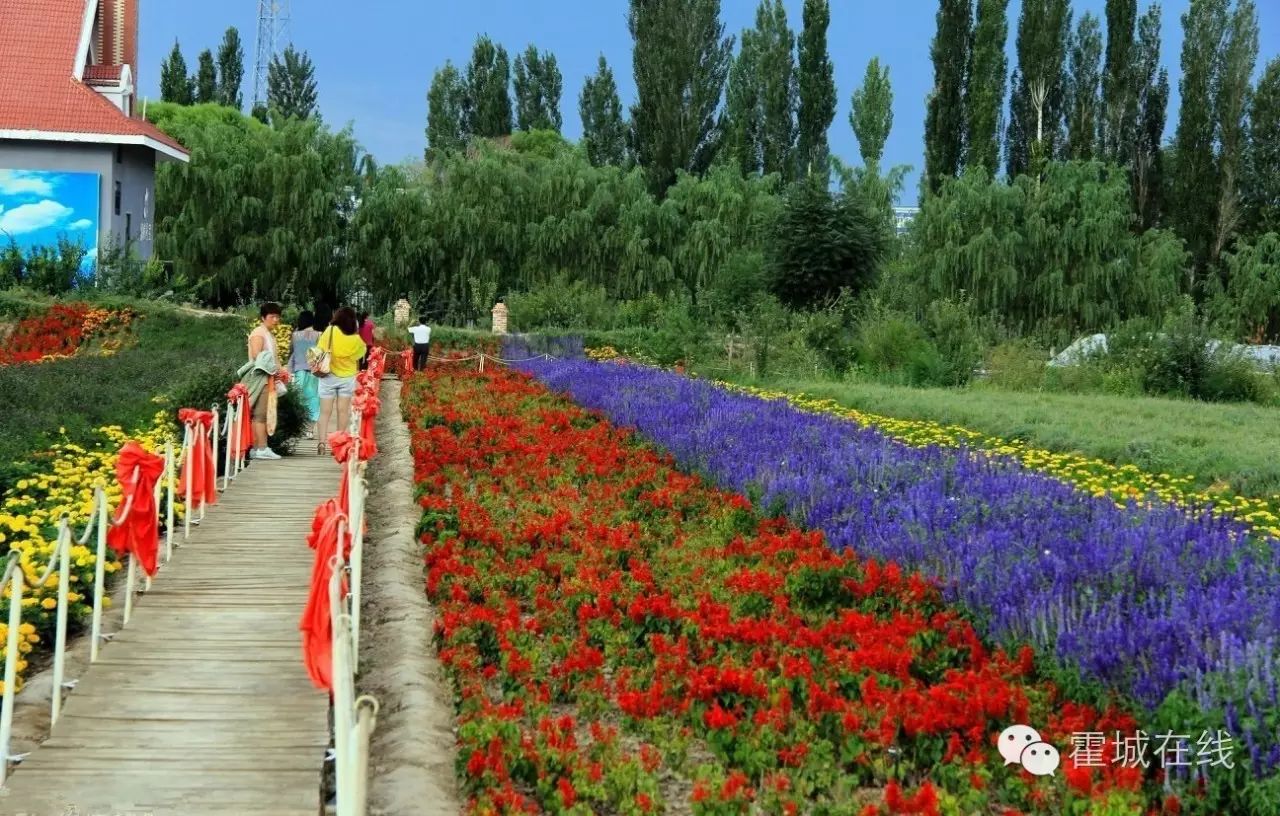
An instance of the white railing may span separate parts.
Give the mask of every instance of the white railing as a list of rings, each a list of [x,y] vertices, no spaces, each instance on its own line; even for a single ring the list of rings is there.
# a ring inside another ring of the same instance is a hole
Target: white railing
[[[56,542],[44,572],[32,586],[44,587],[56,570],[58,581],[51,703],[51,726],[56,725],[61,713],[64,689],[74,688],[76,681],[65,681],[71,552],[74,546],[85,546],[96,531],[95,565],[89,663],[97,663],[101,643],[115,636],[102,632],[109,528],[125,523],[133,509],[133,493],[116,518],[112,516],[104,482],[100,481],[95,487],[85,528],[79,538],[75,535],[69,515],[64,513],[59,521]],[[19,680],[17,666],[21,649],[22,602],[26,575],[19,550],[11,550],[4,561],[5,569],[0,584],[9,588],[9,610],[5,660],[3,701],[0,705],[0,788],[6,783],[10,761],[21,761],[22,757],[10,756],[14,701]],[[161,497],[165,498],[165,540],[160,561],[166,564],[172,557],[174,546],[176,483],[180,461],[187,469],[185,484],[184,539],[189,537],[191,524],[199,524],[205,512],[203,501],[195,518],[191,450],[194,444],[193,426],[186,425],[181,451],[175,455],[173,443],[167,441],[164,451],[164,470],[153,489],[158,511]],[[137,590],[138,563],[136,557],[129,553],[126,586],[126,595],[122,626],[129,623]],[[215,404],[210,432],[215,463],[217,459],[219,414]],[[151,577],[144,576],[143,591],[151,589]],[[131,480],[137,481],[139,471],[136,467]]]
[[[352,408],[348,430],[353,445],[344,464],[348,491],[346,516],[339,521],[336,554],[330,561],[329,591],[332,632],[333,687],[336,808],[337,816],[365,816],[367,805],[369,740],[376,721],[379,703],[370,696],[356,697],[355,680],[359,670],[359,656],[365,510],[368,489],[365,477],[366,465],[360,458],[362,412]],[[351,536],[350,563],[345,562],[342,543],[348,530]],[[343,577],[349,577],[347,592],[342,591]]]

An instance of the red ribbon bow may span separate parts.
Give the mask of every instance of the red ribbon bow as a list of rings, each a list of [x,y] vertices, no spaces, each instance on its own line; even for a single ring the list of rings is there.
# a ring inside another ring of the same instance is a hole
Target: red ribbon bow
[[[233,403],[239,417],[239,435],[235,436],[235,427],[229,428],[228,439],[237,459],[242,459],[253,446],[252,420],[248,413],[250,407],[248,402],[249,390],[243,383],[238,383],[227,392],[227,399]],[[229,423],[232,417],[228,414]]]
[[[138,560],[148,576],[156,574],[159,536],[158,516],[154,493],[155,486],[164,471],[165,458],[149,453],[136,442],[130,441],[120,450],[116,465],[117,479],[122,489],[121,508],[129,507],[128,515],[118,524],[108,531],[108,544],[120,555],[130,553]]]
[[[344,563],[349,556],[351,544],[350,532],[344,529],[339,542],[339,525],[345,526],[346,518],[334,500],[327,500],[318,506],[312,524],[312,533],[307,540],[315,551],[310,592],[300,623],[304,662],[311,680],[319,688],[333,690],[332,637],[333,633],[329,586],[333,571],[331,561],[342,546]],[[344,578],[339,591],[345,596],[348,587]]]
[[[215,504],[217,499],[216,478],[216,468],[209,435],[213,424],[213,412],[184,408],[179,411],[178,416],[190,433],[186,460],[182,467],[178,490],[184,498],[187,494],[187,482],[191,483],[191,495],[194,506],[187,508],[187,512],[193,512],[197,507]]]

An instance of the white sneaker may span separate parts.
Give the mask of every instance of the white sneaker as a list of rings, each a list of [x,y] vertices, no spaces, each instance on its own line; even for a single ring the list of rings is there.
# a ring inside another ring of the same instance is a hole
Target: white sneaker
[[[283,458],[268,447],[260,450],[255,449],[250,452],[250,459],[267,460],[279,460]]]

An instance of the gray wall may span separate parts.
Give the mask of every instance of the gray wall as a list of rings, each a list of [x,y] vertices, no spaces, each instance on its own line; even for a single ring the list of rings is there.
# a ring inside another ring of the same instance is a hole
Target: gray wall
[[[116,146],[38,141],[2,140],[0,144],[0,169],[97,173],[100,179],[99,221],[101,232],[99,244],[101,251],[125,239],[126,214],[132,213],[130,240],[142,259],[150,258],[153,244],[155,201],[154,185],[155,153],[147,148],[132,146],[120,146],[118,159]],[[120,215],[114,215],[115,184],[118,180],[121,184],[121,200]]]
[[[120,149],[120,161],[114,165],[113,181],[121,182],[122,196],[120,214],[111,218],[110,233],[116,241],[125,239],[126,221],[131,221],[130,231],[127,237],[142,259],[151,258],[154,236],[155,192],[154,188],[155,166],[155,152],[147,148],[122,145]],[[107,211],[114,214],[114,208]]]

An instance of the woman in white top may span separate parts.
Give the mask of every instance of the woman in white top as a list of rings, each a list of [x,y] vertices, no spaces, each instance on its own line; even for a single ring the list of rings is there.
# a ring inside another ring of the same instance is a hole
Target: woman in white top
[[[278,358],[277,346],[273,331],[280,322],[281,316],[281,306],[277,303],[269,302],[263,304],[260,309],[261,322],[248,337],[248,358],[251,363],[265,350],[270,350],[272,355]],[[251,424],[254,441],[254,448],[249,455],[251,459],[275,460],[282,458],[268,447],[267,416],[268,400],[267,391],[272,386],[269,382],[251,408]]]
[[[426,366],[429,358],[431,329],[427,324],[425,317],[420,315],[418,324],[411,326],[408,330],[413,339],[413,365],[415,371],[422,371]]]

